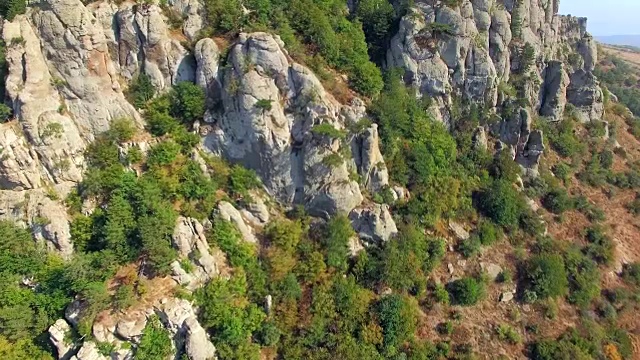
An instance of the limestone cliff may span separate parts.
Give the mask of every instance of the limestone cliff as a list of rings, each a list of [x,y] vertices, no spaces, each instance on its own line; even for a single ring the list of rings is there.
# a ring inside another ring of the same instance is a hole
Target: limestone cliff
[[[203,26],[203,4],[197,0],[171,0],[164,4],[97,1],[86,4],[79,0],[43,0],[12,21],[4,21],[1,34],[7,46],[6,102],[12,108],[15,119],[0,126],[0,218],[14,220],[32,231],[36,239],[67,260],[74,255],[69,218],[62,200],[82,179],[85,168],[84,149],[116,119],[129,118],[140,128],[144,128],[143,114],[126,100],[126,89],[139,74],[146,74],[159,92],[165,92],[181,81],[192,81],[204,89],[207,97],[205,117],[189,129],[200,136],[200,149],[256,171],[265,189],[243,208],[226,201],[218,201],[214,215],[234,224],[245,242],[259,244],[259,229],[268,223],[274,206],[266,206],[272,198],[285,209],[302,204],[310,215],[327,219],[344,212],[364,245],[375,246],[392,239],[398,232],[389,205],[373,204],[370,195],[387,191],[404,201],[410,195],[401,187],[390,190],[389,174],[382,155],[377,125],[367,121],[367,101],[356,97],[347,104],[337,100],[310,69],[292,58],[278,35],[263,32],[241,33],[224,50],[218,41],[198,35]],[[488,133],[498,140],[496,150],[507,151],[533,177],[544,149],[542,132],[533,128],[534,121],[560,121],[569,103],[574,106],[582,122],[599,121],[603,114],[603,93],[593,72],[597,57],[596,44],[586,30],[586,20],[558,15],[559,0],[468,0],[452,1],[416,0],[390,40],[384,67],[402,69],[403,82],[418,89],[418,95],[433,98],[433,115],[451,127],[451,112],[458,102],[476,103],[495,115],[496,122],[477,128],[474,147],[487,149]],[[172,335],[174,349],[192,359],[214,359],[216,350],[203,329],[190,302],[166,296],[128,313],[105,317],[92,325],[95,341],[115,344],[111,359],[129,359],[149,318],[156,314]],[[212,223],[184,216],[177,219],[171,243],[179,257],[171,265],[173,284],[193,291],[213,278],[225,275],[226,257],[210,247],[205,235]],[[67,320],[59,319],[48,331],[60,359],[106,359],[94,341],[67,345],[64,334],[77,325],[76,302],[68,308]],[[514,100],[509,94],[514,86],[526,103]],[[169,18],[176,15],[183,21],[176,27]],[[352,247],[362,249],[357,238]]]

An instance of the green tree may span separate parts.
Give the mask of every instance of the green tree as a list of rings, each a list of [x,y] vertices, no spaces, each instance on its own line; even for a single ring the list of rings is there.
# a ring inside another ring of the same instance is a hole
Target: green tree
[[[349,253],[348,244],[350,239],[356,235],[352,228],[350,220],[344,215],[339,215],[331,219],[327,224],[323,240],[326,250],[326,261],[327,265],[334,268],[340,272],[346,272],[348,268],[348,261]]]
[[[468,306],[475,305],[484,295],[484,283],[480,280],[470,277],[465,277],[447,284],[447,289],[453,304]]]
[[[413,226],[408,226],[402,228],[397,238],[392,241],[386,243],[382,255],[381,278],[383,282],[395,289],[402,291],[409,291],[420,292],[426,290],[426,277],[444,255],[445,251],[444,242],[440,239],[427,238],[422,232]]]
[[[524,210],[524,203],[522,197],[510,182],[503,180],[495,180],[492,184],[480,197],[480,207],[485,214],[489,217],[497,224],[509,228],[513,228],[517,227],[520,217]]]
[[[180,120],[186,124],[191,124],[197,120],[201,120],[205,112],[205,94],[203,88],[191,82],[183,81],[174,86],[170,93],[171,105],[171,115]]]
[[[1,104],[0,102],[0,123],[3,123],[7,121],[11,118],[13,112],[11,108],[4,104]]]
[[[567,279],[567,272],[565,268],[565,264],[563,259],[560,255],[554,254],[543,254],[532,257],[527,263],[525,271],[526,285],[527,289],[535,294],[537,299],[545,299],[551,297],[553,298],[566,295],[568,290],[569,283]]]
[[[391,29],[395,16],[395,10],[389,1],[385,0],[361,0],[358,4],[356,13],[362,24],[365,37],[369,47],[369,53],[372,59],[377,62],[383,60],[386,55],[386,43],[389,39]]]
[[[200,317],[202,325],[210,329],[214,337],[214,342],[225,344],[233,348],[244,344],[251,335],[259,329],[265,318],[265,314],[253,304],[249,303],[246,297],[247,291],[247,284],[244,272],[240,271],[228,280],[220,279],[215,279],[196,292],[196,299],[201,311]]]
[[[383,344],[387,353],[391,355],[395,355],[395,353],[402,343],[412,338],[417,326],[418,313],[417,312],[417,306],[411,299],[398,294],[394,294],[383,297],[379,300],[375,307],[378,318],[383,329]]]
[[[173,352],[171,339],[168,331],[164,329],[158,318],[154,316],[149,319],[141,337],[140,342],[135,351],[135,358],[141,360],[155,360],[167,358]]]
[[[155,96],[156,91],[155,87],[152,82],[150,77],[144,73],[140,73],[139,75],[132,80],[130,84],[127,92],[127,96],[129,100],[132,104],[138,108],[144,108],[147,103]]]

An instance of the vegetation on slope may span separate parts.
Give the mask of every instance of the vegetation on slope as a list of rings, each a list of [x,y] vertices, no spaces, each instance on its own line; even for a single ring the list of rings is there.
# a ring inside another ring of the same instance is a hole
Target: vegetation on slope
[[[124,309],[145,293],[144,280],[134,276],[110,291],[107,285],[120,267],[135,262],[154,276],[166,276],[176,255],[170,244],[176,218],[180,215],[213,220],[207,239],[226,254],[233,271],[229,279],[214,279],[192,295],[221,359],[401,359],[471,358],[477,350],[467,336],[456,336],[461,329],[495,320],[464,317],[495,307],[494,290],[514,287],[516,300],[509,323],[497,324],[492,339],[527,352],[532,359],[612,359],[632,357],[630,339],[617,319],[635,308],[640,282],[640,265],[631,263],[622,273],[626,284],[608,285],[600,277],[614,261],[614,244],[606,225],[607,215],[588,198],[589,189],[610,192],[638,189],[640,182],[636,166],[615,167],[621,156],[612,141],[602,140],[602,124],[580,125],[571,106],[558,125],[537,118],[535,125],[545,130],[550,147],[548,163],[541,164],[541,176],[519,189],[515,184],[521,170],[506,152],[498,157],[472,146],[473,130],[494,121],[492,114],[476,104],[454,103],[451,132],[431,117],[429,98],[417,99],[415,90],[405,86],[396,70],[387,71],[384,82],[378,63],[400,12],[384,0],[362,0],[352,17],[341,1],[206,0],[207,35],[234,36],[239,30],[272,30],[281,35],[290,50],[320,72],[328,65],[349,75],[352,88],[371,98],[370,118],[379,125],[384,155],[393,184],[408,188],[411,199],[394,203],[383,195],[369,200],[390,203],[400,230],[396,238],[377,247],[369,247],[351,258],[348,245],[354,234],[348,219],[342,214],[324,223],[299,211],[275,218],[264,228],[259,246],[245,243],[235,226],[211,215],[218,200],[250,201],[249,191],[261,185],[253,172],[207,156],[208,174],[191,157],[200,139],[187,129],[205,113],[204,91],[192,83],[179,83],[168,94],[157,95],[148,77],[141,73],[129,89],[129,100],[143,110],[153,145],[147,153],[127,145],[143,135],[128,120],[117,121],[86,150],[88,168],[83,183],[66,199],[73,217],[72,236],[77,253],[66,263],[42,250],[27,232],[10,223],[0,222],[0,272],[5,285],[0,296],[0,353],[9,359],[48,359],[50,350],[43,333],[75,297],[88,304],[78,331],[88,340],[95,315],[108,308]],[[471,236],[455,245],[470,264],[477,265],[484,249],[507,253],[509,261],[495,283],[473,265],[458,278],[443,275],[443,264],[458,258],[448,250],[444,223],[459,221],[473,228]],[[170,352],[169,338],[154,318],[148,325],[136,351],[137,358],[156,359]],[[517,103],[524,104],[521,76],[503,87],[505,100],[498,109],[506,119]],[[557,228],[570,227],[563,217],[583,215],[588,226],[579,238],[557,236]],[[91,199],[98,205],[90,215],[82,213],[82,204]],[[601,73],[604,81],[618,82],[619,75]],[[633,91],[620,98],[633,109]],[[437,317],[437,336],[428,336],[435,325],[430,316]],[[515,312],[526,305],[533,310],[527,315]],[[568,321],[556,321],[561,306]],[[534,213],[529,200],[545,208]],[[266,311],[266,295],[272,295],[272,307]],[[541,218],[547,221],[551,230],[546,233]],[[24,278],[37,287],[22,286]]]

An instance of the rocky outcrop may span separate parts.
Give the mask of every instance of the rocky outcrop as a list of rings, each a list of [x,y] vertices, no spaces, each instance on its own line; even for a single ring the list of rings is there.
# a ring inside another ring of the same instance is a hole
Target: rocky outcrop
[[[121,313],[112,313],[104,312],[93,325],[93,336],[96,342],[113,344],[113,349],[109,358],[102,355],[93,341],[85,340],[78,352],[71,360],[99,360],[114,359],[129,360],[134,358],[135,348],[139,343],[150,318],[157,316],[164,328],[168,331],[173,343],[174,355],[176,359],[182,359],[184,354],[188,360],[216,360],[216,350],[204,328],[198,322],[195,309],[189,301],[175,298],[164,298],[156,300],[151,304]],[[50,331],[53,344],[58,346],[60,336],[57,328],[52,327]],[[61,322],[66,324],[65,320],[57,320],[55,327]]]
[[[548,117],[550,121],[560,121],[564,112],[567,101],[567,87],[570,83],[570,79],[565,69],[564,64],[560,61],[550,61],[543,75],[544,81],[543,88],[541,92],[542,99],[541,100],[540,115]]]
[[[599,83],[593,73],[580,69],[570,76],[571,80],[567,90],[567,100],[576,107],[576,113],[580,121],[584,122],[597,121],[601,119],[604,113],[604,95],[602,90],[599,86]]]
[[[68,340],[70,338],[71,328],[67,322],[63,319],[58,319],[48,330],[50,340],[56,350],[57,360],[66,360],[70,358],[72,354],[74,348],[74,344]]]
[[[269,193],[284,203],[302,203],[312,215],[326,216],[341,212],[347,213],[360,204],[363,198],[357,182],[350,178],[349,160],[349,146],[344,139],[346,124],[354,123],[364,117],[365,109],[363,102],[356,102],[350,106],[342,105],[326,92],[317,78],[310,70],[290,60],[280,38],[264,33],[240,34],[238,41],[230,50],[226,68],[222,72],[220,79],[222,84],[220,112],[210,114],[209,118],[218,120],[215,128],[208,127],[205,146],[213,152],[257,171]]]
[[[72,357],[71,360],[110,360],[110,359],[102,355],[99,350],[97,346],[94,342],[90,341],[85,341],[83,345],[80,349],[77,354]]]
[[[246,224],[240,212],[231,204],[225,201],[221,201],[218,205],[217,210],[217,214],[222,220],[230,222],[234,224],[241,234],[244,240],[244,241],[255,244],[257,243],[257,239],[254,234],[252,229]]]
[[[215,352],[216,354],[216,349],[210,341],[206,332],[198,322],[195,317],[190,317],[185,320],[183,324],[186,339],[185,344],[185,353],[190,360],[211,360],[216,359]]]
[[[182,29],[183,34],[191,41],[196,39],[204,24],[202,13],[204,9],[201,1],[197,0],[169,0],[168,4],[172,6],[173,11],[177,12],[177,16],[183,20]]]
[[[118,50],[117,55],[120,74],[129,79],[142,72],[149,76],[157,89],[164,90],[182,81],[195,81],[196,64],[195,58],[184,48],[179,40],[171,37],[162,9],[155,5],[143,5],[125,4],[115,14],[116,38],[112,39]],[[186,10],[193,7],[188,2],[178,2],[180,6]],[[193,31],[191,22],[189,32]]]
[[[502,151],[508,151],[512,159],[521,165],[526,176],[536,177],[538,174],[538,166],[540,158],[544,152],[543,135],[542,131],[538,130],[532,131],[533,120],[529,111],[525,108],[517,108],[517,110],[513,111],[508,118],[498,122],[493,126],[492,131],[499,140],[497,150]],[[510,105],[514,109],[515,103]]]
[[[148,313],[141,311],[131,311],[126,313],[124,317],[119,320],[115,328],[114,334],[127,341],[133,342],[137,342],[142,335],[145,327],[147,323],[147,319]]]
[[[380,142],[377,128],[377,124],[373,124],[361,133],[354,137],[352,148],[352,152],[356,166],[365,186],[370,192],[376,192],[381,190],[389,185],[389,177],[385,162],[380,149]]]
[[[188,269],[185,269],[180,261],[174,261],[171,265],[174,279],[180,284],[192,290],[201,286],[214,277],[220,274],[220,268],[223,264],[224,258],[219,256],[217,257],[212,255],[209,245],[205,236],[205,230],[202,224],[198,220],[191,218],[179,217],[176,222],[176,225],[172,239],[173,246],[178,250],[181,258],[191,264]]]
[[[361,240],[367,244],[379,244],[389,240],[399,232],[389,210],[389,205],[375,204],[365,208],[353,210],[349,216],[353,227]]]
[[[42,190],[24,191],[20,191],[0,190],[0,219],[11,220],[31,230],[37,240],[43,242],[49,250],[58,253],[64,258],[68,258],[73,253],[73,246],[71,239],[69,224],[69,219],[66,211],[66,207],[58,200],[54,200],[58,195],[54,189],[50,189],[48,194]]]
[[[557,121],[567,101],[578,107],[586,120],[593,120],[602,115],[602,102],[600,86],[591,75],[598,56],[594,39],[586,32],[586,19],[557,15],[559,0],[524,0],[520,1],[462,0],[458,5],[450,5],[443,2],[417,2],[400,22],[398,33],[392,38],[387,57],[387,67],[400,67],[404,69],[404,79],[406,83],[416,86],[422,95],[434,98],[436,117],[447,123],[453,96],[457,96],[472,102],[484,104],[488,108],[500,107],[502,100],[498,90],[501,83],[508,83],[513,73],[518,73],[522,93],[532,102],[534,110]],[[532,50],[533,59],[524,59],[525,46]],[[571,64],[567,69],[561,69],[560,62]],[[523,64],[533,62],[527,70]]]
[[[160,304],[156,306],[156,312],[166,329],[171,333],[174,343],[176,349],[184,349],[189,360],[214,360],[218,358],[215,355],[216,350],[214,346],[210,341],[208,335],[198,322],[197,317],[191,303],[185,300],[172,298],[161,300]]]
[[[197,41],[195,48],[195,58],[197,65],[195,77],[196,84],[204,88],[208,97],[210,107],[214,107],[220,99],[221,84],[218,80],[219,64],[220,52],[218,47],[214,40],[207,38]]]

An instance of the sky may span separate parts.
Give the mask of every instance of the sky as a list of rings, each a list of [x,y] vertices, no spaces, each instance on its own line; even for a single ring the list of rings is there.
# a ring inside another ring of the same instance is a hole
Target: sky
[[[640,34],[640,0],[560,0],[560,14],[568,14],[588,18],[588,31],[595,36],[622,35]]]

